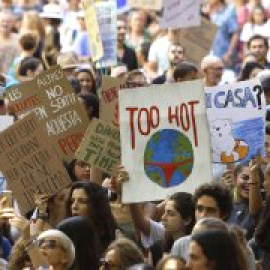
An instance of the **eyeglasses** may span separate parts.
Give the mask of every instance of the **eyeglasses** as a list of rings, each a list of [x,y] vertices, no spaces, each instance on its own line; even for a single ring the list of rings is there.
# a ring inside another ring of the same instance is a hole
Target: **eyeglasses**
[[[101,259],[100,260],[100,268],[103,270],[107,270],[120,269],[118,270],[122,269],[122,266],[121,265],[117,265],[109,262],[107,261],[103,258]]]
[[[46,248],[53,249],[57,247],[61,247],[59,243],[56,240],[52,239],[51,240],[41,239],[42,240],[37,240],[37,245],[39,248],[43,247],[41,248]]]

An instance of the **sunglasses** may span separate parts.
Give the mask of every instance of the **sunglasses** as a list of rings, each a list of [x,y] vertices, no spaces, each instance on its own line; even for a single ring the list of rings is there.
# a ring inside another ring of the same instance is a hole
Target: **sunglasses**
[[[53,240],[49,240],[41,239],[42,240],[38,240],[37,243],[37,244],[39,248],[41,247],[46,248],[53,249],[57,247],[60,247],[59,243],[55,240],[51,239]]]

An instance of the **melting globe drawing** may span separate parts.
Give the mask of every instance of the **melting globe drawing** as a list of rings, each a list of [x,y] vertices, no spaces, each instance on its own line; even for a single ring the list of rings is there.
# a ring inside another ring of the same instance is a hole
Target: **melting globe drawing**
[[[189,139],[184,134],[177,130],[171,129],[163,129],[153,134],[147,143],[144,154],[144,168],[145,172],[149,179],[158,185],[164,188],[174,187],[184,182],[192,172],[194,161],[194,155],[192,145]]]

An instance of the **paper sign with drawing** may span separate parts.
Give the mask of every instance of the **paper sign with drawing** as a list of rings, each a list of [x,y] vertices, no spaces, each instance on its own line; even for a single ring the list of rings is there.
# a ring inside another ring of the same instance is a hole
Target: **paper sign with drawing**
[[[265,121],[265,101],[262,88],[258,79],[254,79],[252,80],[213,87],[205,87],[206,95],[207,112],[211,136],[212,152],[213,163],[231,163],[248,160],[252,157],[258,154],[259,150],[263,156],[264,154],[264,143]]]
[[[122,158],[122,163],[126,168],[130,176],[130,180],[123,184],[123,202],[135,202],[157,200],[164,199],[168,195],[178,191],[183,191],[192,192],[198,185],[212,180],[210,145],[210,139],[207,121],[203,85],[201,80],[189,82],[178,84],[170,84],[132,89],[127,89],[119,92],[120,96],[120,123]]]

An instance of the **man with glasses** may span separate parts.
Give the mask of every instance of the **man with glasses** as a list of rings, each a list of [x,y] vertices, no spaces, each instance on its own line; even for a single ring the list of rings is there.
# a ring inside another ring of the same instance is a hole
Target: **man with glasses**
[[[211,55],[209,55],[204,57],[201,63],[201,69],[203,73],[204,79],[204,84],[205,86],[210,87],[217,86],[220,82],[222,78],[224,65],[223,64],[222,60],[218,57]]]
[[[204,218],[210,218],[208,217],[217,218],[226,221],[229,217],[233,208],[233,198],[231,193],[229,189],[225,188],[222,184],[215,182],[207,183],[200,186],[196,189],[193,198],[195,205],[195,214],[196,222]],[[189,244],[191,240],[191,235],[180,238],[176,241],[173,246],[171,252],[172,255],[180,256],[186,260],[188,259],[188,252]]]

